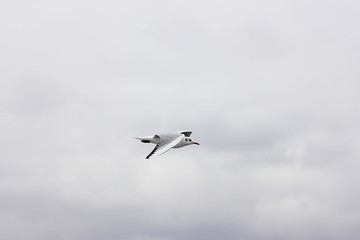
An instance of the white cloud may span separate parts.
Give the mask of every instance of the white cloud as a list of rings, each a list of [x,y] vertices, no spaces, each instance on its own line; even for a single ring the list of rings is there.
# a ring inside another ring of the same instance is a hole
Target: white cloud
[[[359,178],[357,174],[359,153],[358,40],[358,2],[340,1],[248,1],[242,2],[226,1],[209,3],[205,1],[173,3],[166,1],[107,1],[103,2],[63,1],[58,3],[14,1],[1,3],[0,24],[2,35],[0,47],[1,152],[0,157],[0,230],[4,239],[206,239],[335,239],[356,239],[359,234]],[[202,145],[170,151],[158,158],[147,162],[144,158],[154,147],[137,142],[135,136],[172,131],[180,129],[193,129],[193,137]]]

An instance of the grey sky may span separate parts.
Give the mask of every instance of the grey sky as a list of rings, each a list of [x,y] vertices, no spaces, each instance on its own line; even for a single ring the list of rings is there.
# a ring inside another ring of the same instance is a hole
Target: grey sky
[[[360,59],[359,2],[354,0],[340,1],[180,1],[176,2],[164,1],[5,1],[0,2],[0,145],[0,225],[1,239],[58,240],[118,239],[133,240],[208,239],[287,240],[322,239],[330,240],[357,239],[360,234],[360,211],[359,142],[360,132],[359,63]],[[193,130],[192,138],[202,145],[170,151],[156,159],[146,162],[145,157],[154,147],[139,142],[133,137],[185,129]]]

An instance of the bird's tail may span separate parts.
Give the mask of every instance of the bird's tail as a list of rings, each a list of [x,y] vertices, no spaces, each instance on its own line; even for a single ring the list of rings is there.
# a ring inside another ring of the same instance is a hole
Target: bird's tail
[[[140,140],[141,142],[146,143],[152,143],[157,144],[157,142],[155,136],[148,136],[144,137],[135,137],[135,138]]]

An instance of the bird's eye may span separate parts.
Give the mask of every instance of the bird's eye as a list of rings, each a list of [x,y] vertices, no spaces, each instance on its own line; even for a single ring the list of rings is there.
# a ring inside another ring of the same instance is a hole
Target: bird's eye
[[[189,141],[192,141],[190,138]]]
[[[188,141],[188,139],[185,139],[185,141]]]

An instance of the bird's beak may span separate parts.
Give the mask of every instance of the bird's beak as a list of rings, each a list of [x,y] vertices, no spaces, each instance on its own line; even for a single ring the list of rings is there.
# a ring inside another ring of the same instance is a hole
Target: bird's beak
[[[198,142],[193,142],[193,144],[200,145]]]

